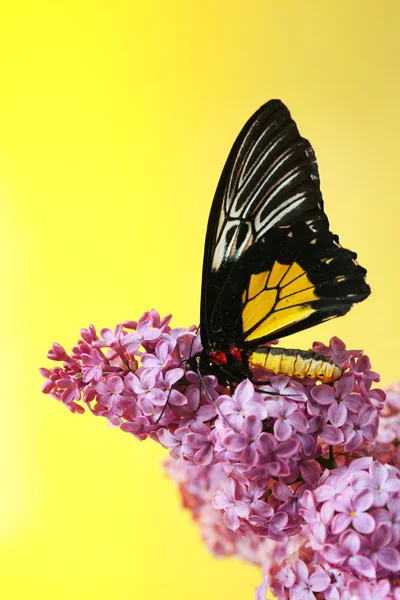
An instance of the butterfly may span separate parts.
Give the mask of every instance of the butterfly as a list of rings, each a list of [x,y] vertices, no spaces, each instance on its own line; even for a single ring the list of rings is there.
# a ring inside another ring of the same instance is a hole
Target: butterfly
[[[205,243],[202,279],[200,333],[203,350],[189,358],[189,367],[201,375],[214,374],[223,385],[232,385],[252,376],[252,366],[262,366],[274,372],[302,378],[309,377],[328,383],[340,378],[343,370],[333,362],[315,352],[271,347],[267,343],[347,313],[354,304],[364,300],[371,291],[365,280],[366,270],[356,262],[356,254],[340,245],[338,236],[330,232],[328,218],[325,214],[315,153],[309,142],[301,136],[286,106],[279,100],[269,100],[246,123],[232,147],[218,184],[209,217]]]

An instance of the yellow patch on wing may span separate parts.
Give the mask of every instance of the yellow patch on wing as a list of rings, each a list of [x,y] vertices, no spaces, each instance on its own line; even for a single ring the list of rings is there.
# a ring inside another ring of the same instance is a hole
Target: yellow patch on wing
[[[308,288],[312,286],[312,284],[308,278],[306,272],[300,276],[284,286],[280,286],[280,298],[290,295]]]
[[[289,268],[289,265],[280,264],[279,262],[275,262],[272,268],[268,279],[267,286],[269,288],[273,288],[277,287],[285,275]]]
[[[246,341],[251,341],[265,336],[275,332],[278,332],[289,325],[296,323],[306,318],[315,312],[315,309],[309,306],[297,306],[295,307],[287,308],[277,312],[273,312],[262,321],[259,326],[254,329],[246,338]],[[244,319],[243,322],[245,328],[246,326],[245,332],[249,329],[246,325]]]
[[[289,269],[282,280],[279,287],[283,287],[291,282],[295,279],[299,277],[304,275],[305,273],[304,269],[297,263],[293,263],[290,267]]]
[[[264,290],[269,275],[269,271],[265,271],[257,274],[253,274],[250,279],[248,290],[248,298],[251,299],[253,298]]]
[[[314,287],[301,291],[285,297],[277,303],[276,308],[277,310],[280,309],[301,304],[305,304],[309,303],[314,300],[319,299],[314,292]]]
[[[271,270],[256,274],[251,276],[248,288],[242,295],[243,306],[242,317],[243,331],[248,332],[255,327],[244,340],[248,342],[280,331],[288,326],[303,320],[316,311],[311,307],[312,302],[318,299],[315,289],[306,272],[298,263],[287,265],[275,262]]]
[[[265,317],[265,315],[271,312],[275,303],[277,295],[277,289],[272,289],[274,290],[263,291],[251,300],[247,302],[242,312],[242,318],[244,331],[247,331],[253,327]]]

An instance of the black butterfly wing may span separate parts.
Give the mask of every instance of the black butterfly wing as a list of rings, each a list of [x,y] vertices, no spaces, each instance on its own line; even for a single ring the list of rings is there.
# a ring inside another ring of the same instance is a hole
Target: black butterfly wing
[[[279,336],[287,335],[347,312],[351,306],[369,295],[369,288],[364,280],[365,270],[355,263],[355,254],[340,247],[337,236],[330,234],[328,220],[324,212],[316,160],[312,147],[300,134],[286,107],[279,100],[272,100],[263,106],[250,118],[239,135],[230,153],[215,194],[208,225],[204,256],[201,313],[201,334],[203,346],[223,349],[232,344],[251,347]],[[290,305],[290,296],[297,304]],[[296,276],[291,283],[290,278],[295,272]]]
[[[307,223],[299,222],[288,228],[275,228],[249,248],[230,269],[213,310],[210,322],[210,329],[213,333],[213,342],[219,347],[225,348],[232,344],[242,348],[252,349],[268,341],[291,334],[332,318],[344,315],[354,303],[361,301],[369,294],[369,288],[365,281],[366,271],[356,263],[356,254],[341,247],[336,236],[327,230],[313,230]]]

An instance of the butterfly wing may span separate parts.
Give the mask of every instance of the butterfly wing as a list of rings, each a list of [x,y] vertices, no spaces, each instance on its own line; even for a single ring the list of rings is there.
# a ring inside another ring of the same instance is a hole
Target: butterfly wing
[[[365,270],[355,262],[356,255],[340,246],[337,236],[330,233],[328,220],[324,212],[317,165],[312,147],[300,134],[286,107],[279,100],[272,100],[260,108],[249,120],[238,137],[230,153],[218,186],[211,210],[207,232],[203,268],[201,319],[201,334],[203,346],[225,348],[231,344],[253,347],[278,336],[282,337],[347,312],[353,304],[365,298],[369,293],[369,286],[364,282]]]

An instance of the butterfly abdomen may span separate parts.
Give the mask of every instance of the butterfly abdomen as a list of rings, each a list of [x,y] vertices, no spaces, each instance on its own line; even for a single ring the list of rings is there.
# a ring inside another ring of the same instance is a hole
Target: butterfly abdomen
[[[333,382],[341,377],[343,370],[332,361],[320,354],[310,351],[305,351],[294,349],[290,349],[266,347],[260,347],[249,356],[249,363],[255,366],[261,366],[277,374],[280,373],[301,378],[308,378],[316,379],[324,383]]]

